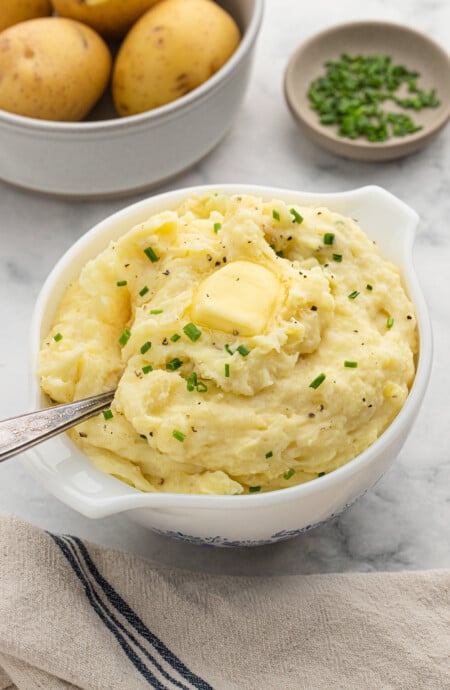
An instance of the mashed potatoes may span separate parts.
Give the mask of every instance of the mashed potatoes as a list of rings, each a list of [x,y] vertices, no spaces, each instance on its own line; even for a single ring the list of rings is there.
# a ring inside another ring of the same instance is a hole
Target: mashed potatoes
[[[349,461],[375,441],[402,408],[413,380],[417,333],[414,311],[404,291],[398,270],[380,257],[377,249],[353,220],[323,208],[291,206],[276,200],[267,203],[255,197],[214,194],[185,200],[177,210],[160,213],[130,230],[84,267],[78,280],[67,288],[52,329],[42,345],[39,373],[43,390],[60,403],[118,388],[111,410],[76,427],[69,435],[99,468],[143,491],[225,494],[273,490],[315,479]]]

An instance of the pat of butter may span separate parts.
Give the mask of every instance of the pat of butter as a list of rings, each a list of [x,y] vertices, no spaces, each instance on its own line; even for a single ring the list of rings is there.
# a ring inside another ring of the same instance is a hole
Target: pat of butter
[[[275,308],[280,290],[280,283],[276,276],[268,269],[258,264],[243,260],[238,260],[219,269],[203,281],[197,290],[191,312],[194,321],[207,327],[232,333],[235,329],[242,335],[255,335],[263,332]]]

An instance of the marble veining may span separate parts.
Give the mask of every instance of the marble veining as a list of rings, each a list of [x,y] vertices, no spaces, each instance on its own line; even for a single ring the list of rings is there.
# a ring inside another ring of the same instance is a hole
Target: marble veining
[[[368,164],[339,159],[321,150],[304,138],[290,115],[283,98],[283,72],[290,55],[303,40],[332,24],[359,19],[379,19],[405,23],[426,33],[450,52],[450,3],[445,0],[399,0],[395,3],[384,0],[340,0],[316,0],[306,5],[295,0],[266,0],[264,23],[256,53],[251,84],[235,124],[222,144],[197,166],[160,190],[206,183],[234,182],[257,183],[318,192],[340,191],[367,184],[381,184],[416,209],[422,219],[415,243],[415,264],[431,312],[435,342],[434,364],[429,388],[415,427],[394,465],[372,490],[336,519],[294,539],[250,550],[203,547],[168,539],[131,523],[125,514],[92,522],[59,503],[24,472],[18,457],[0,464],[0,510],[10,511],[52,531],[67,532],[141,554],[160,562],[196,570],[242,574],[275,574],[416,569],[450,567],[450,444],[448,379],[450,342],[450,125],[421,153],[390,163]],[[45,277],[61,254],[87,229],[113,211],[146,196],[142,194],[121,200],[74,202],[29,194],[0,183],[0,418],[9,417],[28,410],[28,329],[34,301]]]

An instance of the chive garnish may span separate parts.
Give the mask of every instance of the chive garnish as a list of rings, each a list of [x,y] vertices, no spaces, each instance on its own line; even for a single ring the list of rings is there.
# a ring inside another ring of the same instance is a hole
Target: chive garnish
[[[144,248],[144,252],[151,262],[156,262],[160,259],[159,258],[151,246],[150,246],[145,249]]]
[[[218,233],[218,232],[221,228],[222,227],[221,223],[217,222],[215,223],[214,224],[214,233]]]
[[[338,137],[346,137],[353,140],[363,137],[370,142],[384,142],[392,136],[405,136],[423,128],[404,112],[392,112],[391,108],[384,108],[386,103],[392,102],[401,108],[419,110],[426,107],[436,108],[439,104],[435,88],[427,92],[418,87],[417,81],[419,73],[393,61],[390,56],[377,54],[365,55],[350,55],[344,52],[338,60],[324,62],[326,71],[311,83],[308,92],[312,110],[316,111],[322,125],[336,125]]]
[[[344,361],[344,367],[351,368],[356,368],[358,367],[358,363],[355,361],[346,361],[348,360]]]
[[[321,477],[326,475],[326,472],[319,472],[318,475],[318,477]]]
[[[283,474],[283,478],[287,481],[294,475],[295,471],[293,468],[292,468],[287,471],[287,472]]]
[[[170,338],[171,341],[174,342],[178,341],[181,337],[178,333],[174,333]]]
[[[154,315],[163,313],[163,310],[161,309],[151,309],[150,312],[150,314],[154,314]]]
[[[175,439],[181,442],[182,442],[185,440],[186,436],[185,434],[178,430],[173,430],[172,435]]]
[[[183,363],[179,358],[175,358],[166,363],[166,368],[167,370],[174,371],[181,367]]]
[[[387,320],[386,325],[387,329],[391,329],[394,324],[394,319],[393,317],[389,317]]]
[[[53,336],[54,341],[57,342],[61,341],[63,339],[63,335],[59,332]]]
[[[280,216],[279,212],[274,209],[272,211],[272,216],[274,220],[280,221]]]
[[[323,241],[325,245],[332,245],[334,242],[335,234],[333,233],[325,233],[323,237]]]
[[[309,385],[310,388],[316,389],[322,384],[326,377],[325,373],[320,373]]]
[[[103,413],[102,413],[105,420],[109,420],[109,419],[113,418],[113,412],[109,409],[105,410],[104,409]]]
[[[123,332],[119,338],[118,341],[122,347],[126,345],[131,336],[131,331],[127,328],[125,328]]]
[[[303,218],[300,213],[299,213],[293,208],[292,207],[289,211],[290,213],[293,217],[293,222],[296,223],[300,224],[303,222]]]
[[[338,262],[342,262],[342,255],[340,254],[333,254],[332,257],[334,261]]]
[[[197,385],[197,392],[200,393],[207,392],[208,389],[206,385],[203,381],[199,381]]]
[[[237,351],[244,357],[246,357],[250,352],[250,350],[244,345],[240,345],[237,347]]]
[[[142,296],[146,295],[145,294],[149,292],[149,288],[146,286],[145,286],[139,291],[139,295]]]
[[[249,492],[253,493],[254,492],[258,492],[262,489],[261,488],[260,486],[250,486],[249,488]]]
[[[273,457],[273,451],[269,451],[265,454],[265,458],[268,459],[272,457]]]
[[[277,250],[276,254],[278,257],[283,258],[284,256],[284,254],[282,250],[278,251]]]
[[[142,434],[139,434],[140,438],[146,440],[147,440],[147,439],[146,435]]]
[[[197,376],[196,372],[193,372],[186,382],[187,384],[187,389],[190,393],[191,392],[196,388],[197,384]]]
[[[224,366],[225,377],[230,377],[230,365],[226,363]]]
[[[145,374],[147,374],[154,370],[153,369],[152,365],[148,364],[149,365],[144,365],[142,368],[142,372]]]
[[[348,295],[348,299],[354,299],[360,294],[358,290],[357,292],[356,290],[354,291]]]
[[[118,287],[127,286],[127,281],[125,280],[120,280],[122,281],[117,281],[116,286]]]
[[[192,323],[188,323],[183,327],[183,331],[187,337],[189,337],[190,340],[194,342],[198,340],[200,338],[202,331],[198,328]]]
[[[140,350],[141,354],[144,354],[151,348],[152,344],[150,341],[146,341],[141,347]]]
[[[367,284],[366,286],[366,290],[371,291],[373,290],[373,286],[371,284]]]
[[[231,347],[227,344],[226,343],[224,347],[228,354],[232,355],[234,354],[232,350],[231,351]]]

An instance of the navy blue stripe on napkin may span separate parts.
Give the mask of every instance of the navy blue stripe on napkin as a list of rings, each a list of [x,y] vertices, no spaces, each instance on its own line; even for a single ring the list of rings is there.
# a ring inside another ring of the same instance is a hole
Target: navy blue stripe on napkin
[[[130,661],[151,686],[157,690],[169,690],[174,686],[182,690],[190,690],[186,685],[172,676],[136,638],[134,634],[121,623],[101,595],[105,596],[112,603],[115,610],[130,624],[130,618],[133,630],[141,635],[161,657],[161,661],[166,663],[177,673],[181,676],[197,690],[214,690],[209,684],[198,676],[190,671],[173,652],[167,648],[165,644],[154,635],[107,581],[101,576],[91,558],[83,542],[77,538],[67,535],[61,537],[48,533],[59,547],[83,586],[87,598],[96,613],[108,629],[114,636]],[[139,657],[134,649],[130,646],[129,641],[150,661],[151,668]],[[154,674],[155,669],[169,682],[170,688],[165,686]]]
[[[95,582],[90,582],[93,594],[97,602],[112,621],[147,658],[163,676],[167,680],[182,690],[190,690],[186,685],[171,676],[152,655],[136,638],[117,618],[95,589]],[[86,567],[84,561],[79,553],[72,537],[68,536],[62,537],[70,547],[86,580],[89,582],[89,574],[86,573]]]
[[[160,654],[163,659],[187,681],[193,685],[196,690],[214,690],[211,685],[188,669],[186,665],[151,631],[111,585],[99,572],[89,554],[84,543],[78,537],[70,537],[71,541],[76,543],[87,567],[90,573],[96,582],[100,587],[113,607],[125,618],[138,634],[139,634]]]
[[[64,555],[82,584],[84,588],[86,596],[90,604],[104,624],[114,636],[130,661],[136,669],[155,690],[169,690],[166,685],[162,685],[159,681],[137,655],[119,631],[108,619],[95,599],[88,581],[84,576],[79,566],[65,541],[61,538],[51,533],[49,533]]]

